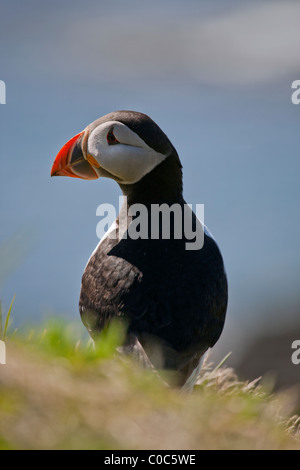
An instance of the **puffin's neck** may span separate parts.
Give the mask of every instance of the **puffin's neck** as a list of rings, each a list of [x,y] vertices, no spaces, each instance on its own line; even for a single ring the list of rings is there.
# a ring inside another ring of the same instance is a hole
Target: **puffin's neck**
[[[170,156],[169,156],[153,170],[136,183],[128,185],[120,184],[123,195],[127,197],[127,203],[130,207],[133,204],[138,203],[147,205],[155,203],[165,203],[172,204],[176,202],[181,202],[183,198],[182,191],[183,191],[182,176],[182,167],[175,148]]]

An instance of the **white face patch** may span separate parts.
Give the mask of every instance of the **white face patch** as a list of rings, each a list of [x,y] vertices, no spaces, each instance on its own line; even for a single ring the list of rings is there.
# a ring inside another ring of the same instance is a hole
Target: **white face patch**
[[[164,160],[168,156],[155,151],[150,147],[134,132],[124,124],[117,121],[108,121],[95,128],[88,137],[87,148],[87,155],[91,155],[101,167],[94,166],[96,172],[101,176],[105,176],[105,172],[101,175],[101,168],[115,176],[117,181],[123,184],[132,184],[137,182]],[[112,145],[108,143],[107,136],[111,131],[119,143]]]

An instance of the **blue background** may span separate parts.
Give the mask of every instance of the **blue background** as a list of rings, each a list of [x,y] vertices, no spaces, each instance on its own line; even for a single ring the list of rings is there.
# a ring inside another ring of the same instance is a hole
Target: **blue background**
[[[179,153],[184,168],[184,193],[187,203],[205,203],[205,222],[217,240],[223,254],[229,280],[230,298],[226,326],[218,347],[221,352],[231,350],[236,354],[258,332],[283,327],[294,320],[299,310],[300,239],[299,196],[300,107],[291,103],[291,83],[300,77],[299,49],[300,43],[300,3],[292,1],[156,1],[149,2],[57,1],[47,2],[10,0],[1,3],[0,36],[0,79],[5,81],[7,89],[6,105],[0,105],[0,297],[6,311],[14,293],[17,294],[13,312],[14,325],[19,326],[39,322],[52,314],[78,319],[78,301],[81,276],[88,258],[98,242],[96,235],[96,207],[103,202],[117,205],[120,189],[112,180],[82,181],[69,178],[49,178],[54,157],[65,142],[92,121],[113,110],[130,109],[143,112],[151,116],[167,134]]]

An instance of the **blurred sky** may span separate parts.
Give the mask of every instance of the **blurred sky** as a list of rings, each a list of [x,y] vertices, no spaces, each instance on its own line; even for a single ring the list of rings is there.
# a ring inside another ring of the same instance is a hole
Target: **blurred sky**
[[[133,1],[69,0],[48,2],[33,0],[0,0],[0,79],[5,81],[7,89],[6,105],[0,105],[0,256],[0,297],[6,309],[13,295],[17,294],[13,316],[16,326],[38,321],[53,313],[78,319],[78,302],[81,276],[88,258],[98,242],[96,235],[96,208],[101,202],[117,204],[120,191],[116,183],[110,180],[82,181],[69,178],[49,178],[52,162],[63,144],[92,121],[113,110],[129,109],[148,113],[167,134],[179,152],[184,171],[184,193],[187,203],[205,203],[205,221],[217,240],[222,251],[229,279],[230,295],[228,318],[222,339],[225,349],[229,350],[234,339],[244,343],[262,323],[272,325],[281,320],[288,321],[289,306],[299,302],[300,252],[299,184],[300,166],[300,107],[291,103],[291,83],[300,77],[300,1],[171,0]]]

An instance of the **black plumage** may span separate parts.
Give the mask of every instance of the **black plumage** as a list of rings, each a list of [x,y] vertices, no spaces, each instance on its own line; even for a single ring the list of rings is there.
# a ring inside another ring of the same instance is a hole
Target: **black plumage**
[[[187,250],[185,237],[176,240],[171,232],[170,239],[118,239],[105,238],[92,255],[83,274],[80,298],[80,312],[83,322],[94,338],[110,320],[117,317],[126,319],[128,326],[128,343],[133,338],[137,338],[155,366],[179,371],[179,382],[183,383],[195,367],[206,350],[214,345],[220,337],[224,324],[227,305],[227,281],[221,254],[214,240],[205,233],[203,247],[199,250]],[[124,124],[141,137],[148,146],[167,157],[139,181],[133,184],[119,184],[127,200],[121,211],[125,211],[134,203],[143,204],[150,209],[152,204],[179,204],[182,208],[185,203],[182,193],[182,168],[177,152],[167,137],[150,118],[141,113],[120,111],[105,116],[89,126],[90,131],[106,121],[117,121]],[[126,231],[127,227],[119,227],[119,217],[116,222],[116,230]],[[196,216],[193,214],[193,225],[197,225]],[[149,218],[149,234],[151,229],[151,222]]]

